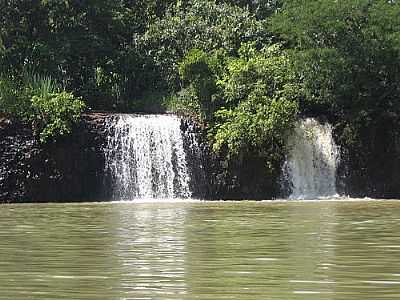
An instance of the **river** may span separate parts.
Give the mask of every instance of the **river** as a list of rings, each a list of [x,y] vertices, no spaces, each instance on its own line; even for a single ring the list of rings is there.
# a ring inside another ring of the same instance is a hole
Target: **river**
[[[357,300],[398,299],[400,292],[400,202],[394,201],[352,200],[320,201],[226,202],[167,201],[163,202],[3,205],[0,209],[0,299],[106,299],[207,299],[211,300],[230,299],[246,300],[269,299],[314,299]]]

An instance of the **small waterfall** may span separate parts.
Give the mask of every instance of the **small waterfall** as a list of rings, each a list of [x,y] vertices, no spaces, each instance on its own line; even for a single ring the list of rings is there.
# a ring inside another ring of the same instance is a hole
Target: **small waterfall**
[[[110,119],[108,126],[108,138],[105,150],[106,171],[111,176],[112,196],[114,200],[124,200],[158,198],[187,198],[191,196],[189,185],[190,179],[187,168],[186,157],[183,145],[183,139],[181,131],[181,121],[178,117],[166,115],[117,115]]]
[[[336,185],[336,171],[339,161],[339,150],[332,137],[332,127],[328,124],[321,124],[316,120],[312,118],[308,118],[298,122],[293,133],[288,140],[289,152],[283,170],[285,181],[289,183],[291,191],[290,199],[311,199],[325,197],[333,197],[337,196]]]

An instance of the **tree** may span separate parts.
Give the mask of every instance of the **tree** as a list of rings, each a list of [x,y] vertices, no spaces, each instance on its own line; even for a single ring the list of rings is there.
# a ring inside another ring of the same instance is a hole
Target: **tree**
[[[279,172],[285,154],[285,138],[293,126],[297,116],[298,108],[298,100],[302,92],[295,76],[294,69],[289,56],[277,45],[267,46],[260,50],[255,47],[255,43],[245,43],[239,50],[239,57],[223,57],[220,50],[209,53],[196,49],[189,52],[180,67],[180,73],[185,82],[189,83],[196,91],[198,100],[205,114],[210,126],[209,135],[213,150],[227,156],[227,160],[236,160],[251,156],[262,158],[264,162],[264,167],[270,174]]]
[[[400,3],[381,0],[377,1],[360,0],[342,1],[312,0],[306,4],[301,1],[293,0],[285,2],[282,12],[272,18],[271,26],[272,30],[278,33],[294,50],[297,58],[298,74],[303,80],[308,96],[305,103],[305,109],[311,111],[315,108],[321,111],[321,103],[329,114],[344,117],[348,120],[354,119],[354,114],[362,113],[379,122],[379,116],[388,111],[397,116],[399,108],[398,102],[400,87],[400,65],[399,61],[400,53]]]
[[[217,84],[221,89],[225,105],[216,112],[217,121],[213,129],[214,134],[213,143],[214,150],[219,151],[225,147],[231,155],[235,156],[241,153],[251,153],[265,158],[266,164],[270,169],[275,168],[281,164],[285,150],[285,138],[292,128],[298,112],[298,100],[301,95],[301,89],[297,82],[289,56],[277,45],[266,47],[259,51],[250,44],[244,44],[239,51],[239,57],[229,60],[226,72]]]
[[[400,111],[400,2],[396,1],[377,0],[373,1],[365,0],[332,1],[326,0],[311,0],[306,2],[297,0],[287,0],[280,13],[275,15],[270,22],[270,27],[292,51],[298,76],[302,81],[305,96],[300,103],[300,110],[308,115],[327,116],[334,126],[337,139],[342,148],[352,155],[348,163],[349,170],[355,170],[364,178],[380,176],[385,178],[386,174],[381,174],[388,157],[397,160],[397,148],[396,144],[399,139]]]
[[[160,75],[159,82],[164,85],[159,87],[173,91],[179,91],[180,85],[178,70],[178,64],[190,50],[195,48],[207,52],[218,49],[224,49],[228,54],[232,55],[236,54],[242,42],[250,41],[254,41],[260,46],[265,42],[269,40],[269,36],[265,29],[265,25],[263,21],[259,21],[255,17],[248,9],[225,3],[218,4],[214,1],[206,0],[192,0],[184,4],[180,1],[174,6],[168,10],[164,18],[157,19],[156,22],[152,23],[147,31],[140,41],[141,46],[152,59]]]
[[[22,69],[29,69],[38,74],[45,74],[55,79],[67,89],[85,98],[89,105],[94,108],[111,109],[126,106],[127,99],[131,98],[144,84],[139,73],[143,72],[143,67],[146,63],[146,59],[136,47],[135,42],[155,18],[162,17],[166,8],[175,1],[138,1],[126,0],[74,1],[42,0],[27,1],[5,0],[0,3],[1,12],[0,19],[0,73],[17,75],[22,73]],[[137,84],[138,88],[131,88]]]

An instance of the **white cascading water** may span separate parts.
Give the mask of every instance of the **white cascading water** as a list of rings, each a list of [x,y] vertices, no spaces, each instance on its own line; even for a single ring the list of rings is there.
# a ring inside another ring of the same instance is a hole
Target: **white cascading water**
[[[188,173],[181,129],[181,121],[177,116],[163,115],[125,115],[121,114],[111,118],[108,127],[109,136],[105,150],[106,169],[112,177],[112,195],[115,200],[149,199],[153,198],[188,198],[192,195],[189,186],[190,179]]]
[[[316,120],[312,118],[308,118],[298,122],[293,133],[288,140],[289,152],[284,167],[283,171],[285,179],[290,183],[291,192],[290,199],[310,199],[332,197],[337,197],[336,184],[336,171],[339,161],[339,150],[333,139],[331,126],[327,123],[322,125]]]

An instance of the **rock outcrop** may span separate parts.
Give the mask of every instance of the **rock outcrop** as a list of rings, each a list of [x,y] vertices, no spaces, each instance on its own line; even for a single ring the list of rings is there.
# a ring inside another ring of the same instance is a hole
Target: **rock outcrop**
[[[48,144],[40,144],[34,136],[30,127],[17,121],[6,119],[0,119],[0,202],[39,202],[72,201],[87,201],[100,200],[104,197],[101,187],[103,183],[104,156],[102,152],[102,148],[105,141],[105,114],[84,115],[80,123],[76,125],[71,134]]]
[[[107,140],[107,119],[114,117],[110,114],[92,113],[83,116],[70,135],[60,138],[55,142],[40,144],[34,136],[30,127],[14,120],[10,120],[0,116],[0,203],[17,202],[60,202],[105,201],[110,200],[111,180],[105,169],[104,147]],[[212,153],[207,142],[205,127],[194,120],[183,118],[181,128],[185,137],[184,143],[191,180],[190,185],[194,198],[203,199],[272,199],[280,195],[279,174],[265,174],[262,160],[251,154],[246,157],[240,157],[233,161],[226,160],[222,154],[218,155]],[[342,158],[339,170],[338,191],[342,194],[357,197],[400,198],[400,186],[397,181],[400,176],[400,141],[388,137],[383,130],[368,137],[371,146],[361,152],[342,146]]]

